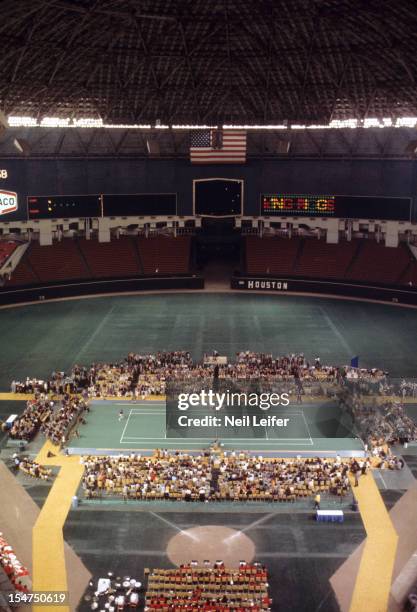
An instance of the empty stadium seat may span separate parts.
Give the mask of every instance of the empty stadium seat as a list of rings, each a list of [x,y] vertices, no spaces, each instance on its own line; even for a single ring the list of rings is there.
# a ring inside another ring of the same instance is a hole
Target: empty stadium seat
[[[0,240],[0,267],[2,266],[18,246],[18,243],[13,241],[6,241],[2,240],[1,242]]]
[[[5,286],[20,286],[37,284],[40,280],[28,262],[26,253],[13,271],[10,279],[5,282]]]
[[[94,239],[88,240],[84,239],[80,239],[78,243],[93,278],[109,278],[126,277],[138,275],[142,273],[140,262],[133,240],[129,237],[119,237],[121,238],[111,240],[111,242],[101,243]]]
[[[400,279],[400,284],[415,287],[417,287],[417,261],[413,259],[402,275]]]
[[[246,262],[248,274],[273,275],[293,275],[296,260],[301,243],[301,238],[295,238],[291,239],[283,238],[261,238],[249,235],[246,239]]]
[[[357,249],[358,245],[356,241],[347,242],[345,241],[338,244],[330,244],[322,240],[318,240],[314,238],[308,238],[304,240],[304,245],[301,254],[294,271],[296,275],[309,278],[318,278],[343,279]]]
[[[48,282],[77,279],[84,279],[90,276],[87,268],[75,241],[71,239],[64,239],[60,242],[55,242],[51,245],[47,246],[42,246],[37,242],[32,242],[27,252],[27,261],[38,278],[43,282]]]
[[[346,278],[351,280],[366,281],[385,284],[395,284],[399,283],[409,265],[412,256],[405,244],[401,244],[396,248],[387,247],[383,244],[377,242],[373,240],[363,240],[360,245],[357,255],[347,272]]]
[[[38,283],[80,279],[103,278],[119,278],[143,275],[168,274],[189,274],[191,240],[189,236],[182,236],[177,238],[159,236],[148,238],[143,237],[137,238],[125,236],[101,244],[96,238],[90,240],[82,239],[64,239],[49,246],[41,246],[36,242],[32,242],[27,251],[12,274],[12,278],[5,283],[9,286],[29,285]]]
[[[149,238],[143,237],[138,237],[138,245],[144,273],[149,275],[160,274],[185,274],[189,273],[190,265],[190,256],[191,240],[189,236],[171,237],[158,236]]]
[[[247,273],[251,275],[267,275],[276,276],[283,275],[325,279],[352,280],[385,284],[410,284],[417,285],[417,263],[413,258],[406,245],[402,243],[396,248],[387,247],[373,240],[360,240],[344,241],[337,244],[330,244],[315,238],[261,238],[249,235],[246,239],[246,253]]]

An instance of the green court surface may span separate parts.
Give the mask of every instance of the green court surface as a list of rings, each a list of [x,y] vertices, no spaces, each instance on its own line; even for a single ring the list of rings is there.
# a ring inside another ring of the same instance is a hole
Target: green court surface
[[[214,349],[233,358],[237,350],[249,350],[278,353],[304,352],[310,359],[320,354],[323,362],[348,364],[352,356],[359,355],[361,365],[383,367],[395,376],[417,375],[417,310],[370,303],[290,296],[191,293],[183,294],[165,294],[120,296],[43,303],[0,310],[0,391],[9,390],[11,379],[29,376],[46,377],[54,370],[67,370],[75,363],[89,364],[94,361],[110,361],[122,358],[130,351],[149,353],[161,350],[190,350],[197,360],[206,352]]]
[[[225,448],[265,451],[281,451],[312,453],[326,451],[352,452],[364,450],[362,444],[346,426],[342,425],[343,419],[339,407],[331,402],[292,404],[280,410],[280,415],[289,419],[287,428],[263,427],[258,431],[250,427],[236,428],[225,438],[225,430],[215,427],[208,428],[204,437],[197,437],[192,427],[183,427],[180,433],[167,430],[165,402],[156,401],[138,402],[96,400],[91,403],[91,410],[87,417],[87,424],[79,429],[80,437],[71,439],[69,444],[70,452],[78,454],[100,453],[106,451],[120,451],[124,452],[168,448],[199,450],[206,448],[217,439],[223,443]],[[122,409],[123,417],[119,419],[119,413]]]

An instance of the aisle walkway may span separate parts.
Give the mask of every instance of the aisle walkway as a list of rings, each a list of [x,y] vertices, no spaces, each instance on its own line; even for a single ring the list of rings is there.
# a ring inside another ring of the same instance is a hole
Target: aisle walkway
[[[83,472],[83,467],[76,456],[70,457],[59,456],[57,447],[47,441],[36,458],[36,462],[46,465],[60,466],[59,473],[45,502],[33,529],[32,539],[33,553],[33,590],[38,591],[68,591],[67,569],[65,561],[63,531],[64,524],[71,505],[72,498],[77,491]],[[34,612],[56,612],[56,607],[50,606],[34,606]],[[60,612],[69,612],[74,609],[72,605],[60,608]],[[54,457],[47,458],[48,451],[54,454]]]
[[[365,604],[366,612],[387,612],[398,537],[371,472],[365,476],[361,476],[358,487],[352,489],[357,499],[367,535],[353,594],[350,608],[350,612],[363,612]],[[352,488],[355,482],[351,477]]]

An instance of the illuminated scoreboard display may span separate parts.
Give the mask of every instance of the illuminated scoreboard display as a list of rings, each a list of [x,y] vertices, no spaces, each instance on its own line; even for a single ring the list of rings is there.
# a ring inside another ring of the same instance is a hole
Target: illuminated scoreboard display
[[[266,216],[275,215],[280,215],[297,216],[301,215],[314,216],[335,216],[336,208],[336,197],[329,195],[277,195],[262,195],[261,204],[262,207],[261,214]]]
[[[368,196],[315,195],[295,194],[261,194],[261,208],[260,215],[265,216],[293,216],[328,217],[358,219],[372,219],[406,221],[410,221],[411,215],[411,199],[398,197]]]
[[[29,196],[27,200],[28,206],[28,219],[68,218],[79,218],[102,217],[101,198],[99,195],[76,195],[74,196]]]

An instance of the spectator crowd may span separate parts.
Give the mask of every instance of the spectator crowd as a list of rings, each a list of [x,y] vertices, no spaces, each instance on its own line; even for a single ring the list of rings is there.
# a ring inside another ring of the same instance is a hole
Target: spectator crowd
[[[46,468],[27,457],[20,459],[16,453],[13,455],[14,463],[15,467],[19,469],[23,473],[34,478],[36,478],[47,481],[50,477],[52,473],[51,469]]]
[[[15,392],[49,392],[58,395],[66,393],[86,391],[91,398],[112,397],[125,397],[134,398],[150,395],[164,395],[167,380],[179,381],[212,379],[214,375],[221,379],[230,379],[238,381],[253,380],[291,382],[299,385],[311,383],[333,383],[337,381],[351,380],[382,381],[387,373],[377,369],[353,369],[347,366],[323,365],[319,356],[310,362],[302,353],[275,357],[271,354],[244,351],[237,353],[235,362],[217,364],[212,362],[195,363],[188,351],[172,351],[145,355],[129,353],[127,357],[119,362],[105,363],[94,363],[87,367],[76,364],[68,375],[63,372],[53,372],[50,380],[46,382],[28,378],[25,382],[13,381],[12,388]]]
[[[41,396],[36,399],[27,401],[26,406],[22,414],[12,423],[11,427],[8,431],[10,438],[28,441],[31,441],[44,423],[50,418],[54,407],[54,402],[50,400],[42,394]]]
[[[56,445],[63,445],[67,440],[70,432],[76,423],[81,423],[85,422],[83,414],[89,410],[88,402],[82,397],[65,394],[62,398],[56,401],[50,400],[43,392],[32,400],[28,400],[25,409],[21,415],[15,419],[8,431],[10,438],[20,440],[31,441],[39,430]]]
[[[88,398],[122,397],[129,399],[137,399],[149,396],[164,396],[167,391],[167,383],[181,387],[181,391],[191,391],[206,380],[209,384],[216,378],[219,384],[236,385],[242,388],[259,383],[264,391],[282,392],[283,388],[301,401],[301,394],[313,396],[324,395],[339,396],[342,406],[346,408],[355,423],[360,435],[370,448],[417,438],[417,428],[400,402],[404,397],[413,397],[417,392],[417,386],[413,381],[401,380],[394,384],[387,379],[387,373],[378,369],[355,368],[348,366],[323,365],[319,356],[310,361],[302,353],[279,356],[264,353],[245,351],[237,353],[234,362],[212,360],[195,363],[188,351],[171,351],[144,355],[129,353],[126,358],[118,362],[106,363],[94,363],[89,366],[74,365],[70,373],[53,372],[49,381],[27,378],[24,382],[12,381],[12,389],[17,393],[35,392],[35,400],[30,400],[25,411],[13,424],[9,432],[12,438],[31,440],[40,428],[54,444],[64,444],[74,423],[84,420],[83,413],[88,409]],[[382,396],[388,393],[394,393],[400,401],[373,402],[364,402],[361,398],[364,394]]]
[[[346,391],[340,394],[339,400],[342,407],[346,409],[353,421],[361,438],[367,445],[370,450],[400,443],[404,444],[417,439],[417,426],[407,413],[401,400],[386,400],[377,396],[366,396]]]
[[[28,592],[30,585],[29,573],[26,567],[18,559],[12,547],[1,532],[0,535],[0,564],[2,567],[11,583],[16,590],[24,592]]]
[[[81,459],[84,464],[83,488],[87,499],[105,494],[120,496],[126,500],[131,499],[149,500],[156,499],[191,501],[255,500],[276,501],[294,501],[298,498],[310,497],[325,492],[342,497],[350,490],[348,474],[353,468],[353,460],[347,461],[315,458],[305,459],[266,459],[261,456],[252,456],[244,452],[207,452],[196,456],[181,452],[171,452],[158,450],[152,458],[134,454],[127,456],[88,456]]]

